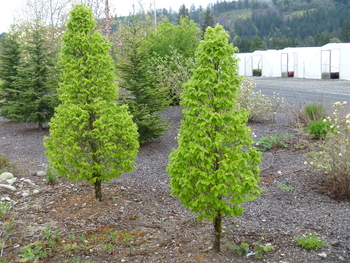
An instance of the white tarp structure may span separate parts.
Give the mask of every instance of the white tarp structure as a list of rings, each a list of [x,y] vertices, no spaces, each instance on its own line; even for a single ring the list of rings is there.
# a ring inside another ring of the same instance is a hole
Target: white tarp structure
[[[350,80],[350,43],[331,43],[324,45],[321,49],[321,68],[322,78],[328,79],[331,78],[337,78],[346,80]]]
[[[319,79],[321,78],[320,55],[320,47],[297,47],[295,48],[286,48],[281,51],[281,62],[282,70],[281,68],[282,73],[281,77],[289,77],[304,78]]]
[[[254,76],[275,77],[281,77],[280,61],[279,59],[280,51],[274,50],[267,50],[265,51],[255,51],[252,53],[238,53],[237,56],[240,60],[238,64],[239,66],[239,70],[238,74],[245,76],[251,76],[256,75]]]
[[[304,47],[286,48],[282,50],[275,50],[257,51],[250,53],[236,54],[240,58],[239,67],[239,75],[248,76],[252,76],[254,71],[261,70],[261,76],[266,77],[294,77],[299,78],[322,79],[337,78],[346,80],[350,80],[350,43],[331,43],[321,47]]]

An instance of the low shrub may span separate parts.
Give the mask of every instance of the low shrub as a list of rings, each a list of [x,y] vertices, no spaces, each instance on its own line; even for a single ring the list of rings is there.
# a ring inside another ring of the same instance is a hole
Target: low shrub
[[[272,98],[269,98],[262,94],[260,90],[255,92],[256,85],[249,79],[244,79],[241,84],[240,91],[239,89],[237,100],[239,108],[243,108],[249,110],[250,114],[248,118],[249,121],[259,121],[271,119],[272,116],[278,112],[282,112],[284,108],[284,98],[280,98],[280,96],[278,93],[274,93]]]
[[[316,237],[315,233],[310,233],[308,236],[304,237],[294,237],[294,241],[295,240],[304,248],[308,250],[313,250],[325,245],[321,240]]]
[[[288,134],[280,133],[274,136],[268,135],[264,136],[256,143],[256,147],[261,151],[267,151],[273,148],[278,147],[284,147],[284,148],[288,147],[288,142],[293,136],[292,134]]]
[[[332,194],[338,197],[350,198],[350,163],[349,159],[350,151],[350,114],[341,113],[340,110],[344,108],[345,101],[342,103],[338,102],[332,105],[334,108],[333,117],[327,117],[327,121],[334,123],[334,131],[326,134],[325,138],[317,143],[312,143],[309,145],[310,151],[307,155],[307,160],[310,165],[312,170],[316,176],[318,176],[327,183],[331,190]]]
[[[318,119],[320,120],[310,121],[310,122],[307,127],[308,134],[309,133],[312,137],[312,139],[316,140],[320,139],[324,139],[329,132],[335,132],[334,124],[330,121],[326,119]]]

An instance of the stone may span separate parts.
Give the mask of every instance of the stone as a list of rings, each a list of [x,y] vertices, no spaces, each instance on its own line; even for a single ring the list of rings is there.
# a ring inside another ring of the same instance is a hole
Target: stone
[[[0,181],[14,178],[14,175],[12,173],[8,172],[5,172],[1,174],[0,177]]]
[[[35,174],[38,176],[42,176],[40,177],[46,176],[47,173],[44,171],[39,171]]]
[[[333,246],[337,246],[341,243],[337,240],[336,241],[332,241],[331,244]]]
[[[6,182],[10,185],[11,185],[18,180],[17,179],[15,176],[14,178],[6,180]]]
[[[28,194],[30,193],[24,192],[20,195],[22,195],[22,197],[26,197],[30,195]]]
[[[15,187],[10,185],[0,184],[0,188],[4,188],[12,191],[16,191],[16,188]]]
[[[339,260],[341,261],[345,261],[345,259],[341,256],[339,256]]]
[[[40,191],[36,189],[34,191],[33,189],[33,194],[38,194]]]
[[[321,253],[317,255],[320,257],[325,258],[327,257],[327,254],[324,252]]]

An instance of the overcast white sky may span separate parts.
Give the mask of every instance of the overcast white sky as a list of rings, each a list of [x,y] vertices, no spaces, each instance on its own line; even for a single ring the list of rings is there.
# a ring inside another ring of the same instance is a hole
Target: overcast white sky
[[[22,8],[27,0],[0,0],[0,33],[4,32],[8,32],[9,26],[13,23],[15,15],[17,18],[16,12],[17,10],[17,14]],[[174,11],[178,11],[180,6],[184,3],[188,9],[194,3],[197,9],[200,5],[205,9],[209,3],[215,3],[217,0],[155,0],[156,7],[157,9],[164,8],[169,9],[171,6]],[[114,8],[117,15],[120,16],[128,15],[132,10],[133,1],[137,4],[140,1],[130,0],[109,0],[110,3]],[[154,0],[143,0],[142,3],[147,10],[151,3],[153,7]]]

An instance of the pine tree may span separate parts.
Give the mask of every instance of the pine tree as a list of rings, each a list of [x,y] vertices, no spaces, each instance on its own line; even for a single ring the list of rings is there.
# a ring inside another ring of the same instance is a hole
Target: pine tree
[[[17,40],[17,34],[12,32],[7,34],[1,39],[0,46],[0,78],[2,82],[0,89],[3,93],[0,93],[0,100],[4,101],[0,105],[0,115],[7,118],[9,117],[9,113],[7,109],[12,102],[18,100],[20,91],[16,88],[15,81],[18,75],[18,69],[21,60],[21,56],[20,45]]]
[[[205,32],[208,26],[209,27],[214,27],[215,25],[215,21],[211,14],[211,10],[208,8],[207,8],[205,13],[204,22],[202,25],[202,34],[201,36],[203,40],[204,38]]]
[[[95,186],[95,197],[98,201],[102,200],[101,182],[119,177],[123,172],[129,172],[133,169],[134,160],[138,151],[137,129],[125,105],[120,105],[117,101],[118,97],[114,64],[109,52],[111,45],[105,37],[99,31],[95,30],[96,22],[92,15],[92,10],[83,4],[78,4],[72,10],[67,24],[67,28],[62,38],[63,45],[59,63],[61,70],[61,80],[58,92],[61,103],[55,110],[55,114],[50,123],[50,137],[45,138],[45,146],[48,150],[47,155],[53,169],[57,171],[60,176],[66,176],[71,180],[86,180]]]
[[[149,61],[148,52],[143,45],[144,39],[140,37],[138,24],[135,19],[128,30],[129,37],[125,41],[125,45],[127,50],[126,60],[118,65],[118,68],[121,72],[121,76],[122,81],[120,85],[131,93],[129,99],[125,102],[128,104],[134,120],[138,128],[140,144],[162,136],[163,132],[167,130],[167,126],[159,113],[164,110],[165,110],[169,103],[166,90],[158,90],[155,86],[154,80],[149,72]]]
[[[235,75],[238,68],[237,60],[234,56],[235,48],[228,43],[228,35],[220,25],[216,25],[216,28],[207,28],[204,40],[200,44],[196,54],[197,59],[193,75],[185,85],[181,103],[184,115],[179,132],[179,147],[170,154],[170,161],[167,170],[169,174],[172,194],[178,197],[185,207],[191,208],[190,212],[197,213],[199,220],[207,219],[213,222],[215,231],[213,251],[220,252],[220,241],[222,229],[221,224],[224,215],[233,216],[238,216],[243,213],[243,209],[240,205],[246,200],[253,200],[261,191],[258,186],[259,176],[259,165],[261,161],[261,153],[251,146],[253,141],[250,135],[250,130],[246,125],[249,113],[245,110],[236,109],[239,86],[242,78]]]
[[[343,26],[340,32],[339,37],[340,40],[347,43],[350,42],[350,18],[348,18],[343,22]]]
[[[58,102],[55,93],[56,93],[56,89],[54,61],[54,55],[46,44],[41,31],[40,27],[36,27],[30,34],[29,42],[23,46],[23,54],[21,62],[17,68],[17,75],[14,82],[14,93],[16,94],[13,99],[8,101],[3,107],[7,117],[12,120],[38,124],[38,128],[42,129],[44,123],[48,122],[53,115],[55,106],[57,106]]]
[[[266,50],[266,46],[264,42],[259,38],[261,37],[255,36],[252,41],[250,46],[251,52],[253,52],[257,50]]]
[[[188,8],[187,9],[184,3],[182,6],[181,5],[179,10],[177,24],[179,25],[182,18],[188,18],[190,21],[190,16]]]

